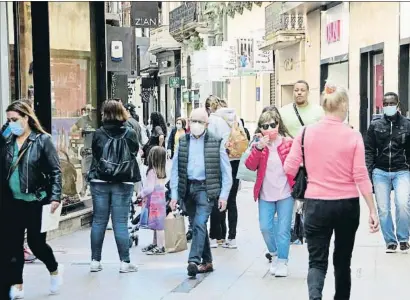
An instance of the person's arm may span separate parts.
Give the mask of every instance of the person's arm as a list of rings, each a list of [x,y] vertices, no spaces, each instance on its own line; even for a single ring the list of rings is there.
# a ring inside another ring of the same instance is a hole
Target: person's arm
[[[258,149],[255,144],[252,148],[251,152],[247,159],[246,158],[245,164],[246,168],[252,171],[256,171],[258,169],[260,161],[263,151],[263,149]]]
[[[170,183],[171,195],[171,199],[180,201],[182,199],[178,199],[178,182],[179,178],[178,173],[178,153],[179,145],[178,145],[173,158],[172,163],[171,174]]]
[[[371,178],[375,163],[375,159],[377,148],[375,135],[374,130],[374,124],[371,124],[368,129],[364,140],[364,145],[365,161],[367,169],[370,178],[371,180]]]
[[[290,151],[284,162],[284,170],[286,174],[295,177],[303,160],[302,156],[301,143],[301,139],[302,131],[293,141],[293,143]],[[305,138],[306,140],[306,135]]]
[[[156,175],[154,171],[155,170],[150,170],[148,173],[146,178],[143,184],[143,187],[140,193],[140,197],[143,198],[147,197],[148,195],[152,194],[155,188],[156,179]]]
[[[355,133],[358,135],[356,145],[354,152],[353,169],[353,178],[360,192],[363,196],[368,194],[372,195],[372,186],[366,165],[365,158],[365,150],[364,146],[360,133]]]
[[[132,154],[136,156],[138,153],[139,148],[139,144],[135,130],[130,127],[129,129],[128,127],[128,145],[130,150]]]
[[[51,193],[49,196],[50,202],[54,201],[61,202],[62,182],[62,174],[61,169],[60,162],[57,151],[52,141],[51,136],[46,134],[42,134],[41,138],[43,143],[42,152],[44,160],[46,164],[45,169],[48,176],[51,189]]]
[[[156,133],[159,137],[159,146],[163,146],[165,142],[165,136],[163,132],[161,127],[160,126],[156,126],[155,129]]]
[[[233,181],[232,174],[232,170],[230,162],[225,146],[223,142],[221,142],[220,149],[220,166],[222,177],[222,183],[220,196],[220,200],[222,200],[227,201],[232,185]]]

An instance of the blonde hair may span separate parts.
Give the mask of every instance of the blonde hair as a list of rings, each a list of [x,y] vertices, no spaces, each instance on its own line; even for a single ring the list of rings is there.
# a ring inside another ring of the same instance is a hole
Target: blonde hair
[[[329,81],[327,81],[324,90],[322,94],[323,96],[322,106],[325,111],[331,113],[338,111],[341,111],[344,105],[348,104],[349,98],[347,90],[345,88],[332,83]]]
[[[205,103],[205,107],[209,114],[211,110],[211,112],[215,111],[220,108],[221,108],[221,104],[220,101],[221,101],[218,97],[211,95],[206,99]]]
[[[258,122],[258,128],[260,128],[263,124],[272,120],[276,123],[278,127],[278,131],[281,136],[286,137],[284,136],[292,137],[292,135],[291,135],[286,127],[283,122],[280,114],[276,107],[274,109],[263,112],[260,116]]]
[[[219,102],[221,108],[227,108],[228,106],[226,101],[222,99],[220,99]]]

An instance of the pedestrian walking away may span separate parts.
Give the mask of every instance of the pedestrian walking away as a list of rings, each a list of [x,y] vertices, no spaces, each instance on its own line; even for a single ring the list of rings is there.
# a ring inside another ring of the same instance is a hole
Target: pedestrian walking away
[[[288,277],[288,262],[291,233],[291,224],[294,202],[294,200],[291,195],[291,188],[294,184],[294,178],[286,175],[283,168],[283,164],[290,150],[292,143],[292,139],[277,111],[265,111],[260,117],[258,123],[259,130],[262,134],[258,139],[245,163],[246,167],[251,170],[257,170],[257,180],[254,187],[254,200],[258,201],[259,209],[259,222],[261,231],[270,255],[275,259],[271,262],[270,273],[277,277]],[[274,222],[275,213],[278,215],[278,221]]]
[[[237,200],[237,195],[239,187],[239,181],[236,177],[238,172],[239,162],[242,154],[246,149],[248,145],[248,139],[241,123],[234,109],[228,108],[225,101],[211,95],[206,101],[206,107],[209,106],[209,122],[208,131],[218,138],[222,139],[222,143],[224,144],[229,157],[231,166],[233,183],[229,195],[227,205],[227,211],[222,213],[214,209],[211,216],[211,227],[210,229],[211,247],[217,247],[219,242],[224,248],[237,249],[236,237],[238,218]],[[230,153],[231,149],[231,143],[239,144],[243,141],[229,141],[233,137],[242,137],[245,143],[241,153]],[[228,236],[226,241],[227,228],[226,225],[226,213],[228,216]]]
[[[24,298],[23,280],[25,231],[27,230],[27,242],[34,255],[45,264],[50,274],[50,284],[49,293],[54,294],[58,293],[62,284],[63,266],[58,264],[51,248],[46,242],[46,233],[41,233],[41,225],[43,205],[50,203],[52,213],[60,206],[62,182],[60,163],[56,149],[49,134],[42,128],[32,108],[22,101],[16,101],[9,106],[6,111],[11,133],[6,142],[5,167],[7,188],[11,191],[12,198],[9,204],[8,221],[10,232],[9,239],[12,259],[9,273],[11,285],[10,294],[10,299],[20,299]]]
[[[369,209],[369,227],[371,232],[377,232],[379,224],[372,194],[371,183],[365,166],[364,147],[363,140],[360,133],[354,130],[342,122],[346,119],[349,100],[347,91],[343,88],[327,82],[323,96],[323,107],[326,115],[319,123],[307,126],[294,140],[291,150],[285,161],[284,167],[286,174],[293,176],[297,174],[304,157],[308,180],[305,195],[306,200],[305,221],[305,232],[309,255],[309,268],[307,281],[310,300],[321,300],[328,264],[329,248],[332,235],[335,234],[333,259],[335,282],[335,300],[350,300],[351,282],[351,272],[350,267],[356,232],[359,225],[360,216],[359,191],[363,196]],[[304,148],[304,154],[302,154],[302,143]]]
[[[214,206],[218,207],[220,211],[225,211],[228,197],[232,184],[232,172],[227,153],[222,140],[217,138],[210,133],[206,128],[208,124],[208,115],[204,109],[196,109],[192,111],[190,119],[190,134],[187,134],[179,139],[179,145],[174,155],[171,176],[171,207],[174,211],[178,202],[183,211],[187,212],[193,221],[193,234],[191,247],[188,260],[188,276],[195,277],[197,273],[205,273],[213,271],[213,262],[207,228],[207,221],[211,213]]]
[[[120,273],[136,272],[138,267],[130,262],[128,223],[129,211],[134,190],[134,184],[140,181],[140,173],[136,158],[139,147],[136,132],[124,124],[128,118],[126,111],[121,102],[113,100],[108,100],[103,103],[102,118],[103,125],[95,132],[92,146],[94,159],[87,178],[90,182],[93,205],[93,217],[91,231],[91,259],[90,272],[102,271],[101,256],[104,238],[110,214],[112,219],[114,233],[120,260]]]
[[[397,94],[391,92],[384,94],[383,103],[383,117],[372,122],[368,129],[365,139],[365,143],[366,163],[370,178],[372,179],[380,221],[381,229],[386,245],[386,253],[393,253],[397,251],[397,246],[402,253],[406,253],[410,250],[409,239],[410,215],[410,174],[408,161],[410,157],[410,121],[398,112],[399,104],[399,99]],[[396,210],[396,219],[394,224],[391,211],[391,191],[394,190],[394,199]]]

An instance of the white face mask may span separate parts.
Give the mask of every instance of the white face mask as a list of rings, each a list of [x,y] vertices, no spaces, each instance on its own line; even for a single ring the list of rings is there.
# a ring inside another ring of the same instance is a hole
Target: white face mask
[[[203,134],[205,130],[205,125],[203,124],[197,123],[193,123],[192,125],[191,123],[190,129],[191,133],[196,136],[199,136]]]
[[[179,130],[182,129],[182,124],[176,124],[176,128]]]

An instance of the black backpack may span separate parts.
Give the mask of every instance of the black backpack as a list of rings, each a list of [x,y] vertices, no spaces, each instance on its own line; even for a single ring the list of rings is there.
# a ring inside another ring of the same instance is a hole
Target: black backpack
[[[129,130],[127,127],[125,133],[121,137],[117,138],[110,136],[104,128],[100,129],[107,135],[109,139],[104,146],[102,155],[97,165],[97,171],[101,180],[111,182],[130,182],[135,177],[135,173],[138,169],[136,166],[137,163],[135,155],[131,153],[125,137]]]

